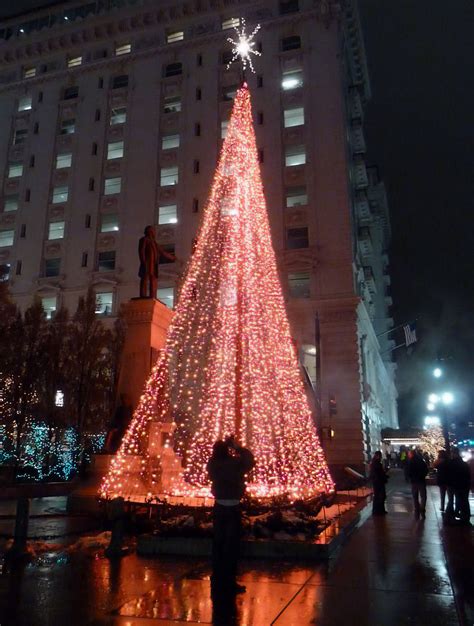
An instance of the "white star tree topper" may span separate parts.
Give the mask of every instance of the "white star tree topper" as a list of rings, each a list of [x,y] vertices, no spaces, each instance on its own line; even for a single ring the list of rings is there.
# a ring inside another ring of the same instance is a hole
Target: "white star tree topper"
[[[256,26],[250,35],[246,35],[246,28],[245,19],[241,18],[241,27],[234,27],[237,37],[235,38],[227,38],[227,41],[233,45],[232,53],[233,55],[231,61],[226,65],[228,70],[233,62],[240,58],[244,71],[248,65],[253,73],[255,73],[254,67],[253,67],[251,55],[261,56],[261,53],[257,50],[252,49],[255,45],[254,37],[260,29],[260,23]]]

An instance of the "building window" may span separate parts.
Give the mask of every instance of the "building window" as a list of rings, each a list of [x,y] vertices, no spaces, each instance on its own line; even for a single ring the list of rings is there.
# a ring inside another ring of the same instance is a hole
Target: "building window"
[[[194,174],[198,174],[200,171],[200,164],[199,160],[194,160],[193,166],[193,170]]]
[[[42,103],[43,101],[43,91],[39,91],[38,94],[38,103]]]
[[[226,137],[229,124],[229,120],[222,120],[221,123],[221,138],[223,139]]]
[[[192,205],[192,211],[193,213],[197,213],[199,210],[199,199],[197,198],[193,198]]]
[[[118,216],[115,214],[103,214],[101,217],[101,225],[100,232],[110,232],[119,231],[119,225]]]
[[[20,238],[26,238],[26,224],[22,224],[20,228]]]
[[[32,168],[35,166],[35,155],[31,155],[30,158],[29,163],[29,167]]]
[[[63,154],[58,154],[56,157],[56,169],[60,169],[67,168],[71,167],[72,161],[72,153],[65,153]]]
[[[172,309],[174,305],[174,287],[164,287],[162,288],[158,288],[156,296],[159,301],[163,304]]]
[[[230,101],[234,100],[235,97],[237,92],[238,86],[236,85],[233,85],[229,86],[223,87],[222,92],[222,100],[225,101]]]
[[[299,228],[291,228],[287,229],[287,249],[294,249],[307,248],[309,244],[308,229],[307,227],[301,227]]]
[[[112,142],[108,143],[107,150],[107,159],[110,160],[122,158],[124,153],[124,141],[119,141],[117,142]]]
[[[76,86],[72,86],[65,89],[63,95],[63,100],[68,100],[77,98],[79,94],[79,88]]]
[[[18,129],[14,131],[13,144],[13,145],[17,145],[22,144],[26,141],[28,134],[28,130],[26,129]]]
[[[310,298],[310,274],[307,272],[299,272],[297,273],[289,273],[288,275],[289,293],[290,297],[297,298]]]
[[[31,191],[28,187],[25,191],[25,202],[29,202],[31,198]]]
[[[262,88],[263,86],[263,76],[261,75],[257,75],[257,88]]]
[[[98,145],[95,141],[92,145],[91,155],[96,156],[98,151]]]
[[[33,133],[36,134],[40,133],[39,132],[39,124],[37,121],[34,125],[33,129]]]
[[[178,148],[180,144],[180,135],[178,134],[167,134],[162,136],[162,144],[161,146],[162,150],[166,150],[176,148]]]
[[[302,107],[295,108],[289,109],[284,110],[284,128],[299,126],[304,124],[304,108]]]
[[[284,15],[292,13],[300,11],[299,10],[299,4],[298,0],[280,0],[279,5],[279,9],[280,15]]]
[[[200,123],[195,123],[194,132],[195,136],[201,136],[201,127]]]
[[[13,162],[9,164],[8,173],[8,178],[12,178],[21,177],[23,173],[23,164],[20,162]]]
[[[163,109],[164,113],[181,112],[181,96],[167,96],[164,98]]]
[[[296,89],[302,87],[303,83],[303,73],[301,69],[296,69],[283,72],[282,77],[281,85],[282,89],[286,91]]]
[[[170,254],[174,255],[175,253],[175,248],[174,244],[169,244],[161,246],[164,251],[169,253]],[[175,259],[170,259],[162,255],[161,255],[159,260],[159,264],[166,264],[173,263]]]
[[[8,247],[13,245],[14,241],[14,230],[0,230],[0,247]]]
[[[231,17],[233,18],[228,18],[222,21],[221,24],[222,30],[227,30],[233,28],[238,28],[240,25],[240,18],[238,17]]]
[[[53,318],[57,308],[57,298],[54,296],[50,296],[46,297],[42,297],[41,300],[42,307],[46,317],[49,320]]]
[[[281,39],[281,51],[288,51],[302,48],[301,47],[301,40],[300,36],[289,36]]]
[[[260,163],[263,163],[264,161],[264,151],[263,149],[259,149],[258,152],[258,159]]]
[[[22,262],[21,260],[17,260],[16,267],[16,275],[21,275],[22,271]]]
[[[87,252],[83,252],[82,255],[81,263],[81,267],[87,267],[88,263],[88,254]]]
[[[13,212],[18,210],[19,204],[19,194],[13,194],[15,195],[6,196],[4,202],[4,212]]]
[[[121,75],[113,77],[112,82],[112,89],[117,89],[124,88],[128,87],[129,78],[128,75]]]
[[[65,202],[67,202],[68,198],[68,187],[66,186],[59,186],[53,188],[52,201],[53,204],[57,204]]]
[[[64,237],[65,222],[62,221],[49,222],[48,235],[48,240],[63,239]]]
[[[98,271],[111,271],[115,269],[115,259],[116,255],[115,251],[106,251],[104,252],[99,252],[98,257]]]
[[[196,90],[196,101],[200,101],[202,98],[202,92],[201,88],[197,87]]]
[[[101,111],[100,109],[96,109],[95,114],[95,121],[100,121],[101,117]]]
[[[126,43],[120,45],[115,48],[115,56],[119,56],[131,53],[132,48],[131,43]]]
[[[257,124],[259,125],[263,125],[264,121],[264,115],[261,111],[257,113]]]
[[[291,187],[286,189],[286,207],[289,208],[297,206],[306,205],[308,201],[307,191],[305,186],[299,186],[295,187]]]
[[[95,179],[92,177],[89,178],[88,190],[90,191],[94,191],[95,187]]]
[[[98,316],[99,315],[107,316],[112,314],[113,306],[113,292],[97,292],[95,300],[96,305],[95,312]]]
[[[304,145],[299,145],[295,146],[287,146],[285,150],[285,166],[289,167],[293,166],[304,165],[306,162],[306,154]]]
[[[36,76],[36,67],[25,67],[23,71],[23,78],[25,79],[32,78]]]
[[[203,59],[202,54],[198,53],[196,57],[196,64],[199,68],[200,67],[203,65]]]
[[[67,67],[70,68],[82,65],[83,57],[81,56],[75,56],[77,57],[72,57],[68,59],[67,63]]]
[[[181,41],[184,39],[184,31],[172,31],[174,32],[169,32],[167,35],[167,43],[169,44]]]
[[[177,223],[177,204],[167,205],[159,206],[158,211],[158,224],[160,225],[169,224],[173,224]]]
[[[178,166],[172,166],[174,167],[161,168],[160,177],[160,184],[163,188],[163,186],[172,186],[178,183]]]
[[[182,73],[182,63],[178,62],[176,63],[172,63],[165,66],[164,71],[164,77],[171,77],[179,75],[183,74]]]
[[[104,195],[108,195],[119,194],[121,191],[121,177],[111,178],[105,179],[104,186]]]
[[[27,95],[20,98],[19,97],[18,106],[18,112],[30,110],[32,109],[32,97],[31,95]]]
[[[54,258],[50,259],[45,259],[45,277],[55,277],[60,275],[60,271],[61,259],[59,258]]]
[[[90,214],[86,214],[84,224],[87,229],[91,227],[91,216]]]
[[[125,124],[127,116],[127,112],[126,107],[115,107],[111,109],[110,120],[110,125]]]
[[[60,134],[62,135],[75,133],[75,123],[76,123],[75,119],[67,119],[65,120],[61,120],[60,127]]]

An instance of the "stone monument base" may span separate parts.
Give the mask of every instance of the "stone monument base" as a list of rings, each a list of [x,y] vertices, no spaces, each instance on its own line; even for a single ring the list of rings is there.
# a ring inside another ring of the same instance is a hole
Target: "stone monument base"
[[[108,454],[93,455],[87,477],[84,481],[79,482],[77,487],[68,495],[67,508],[68,513],[79,514],[99,514],[100,510],[98,492],[101,483],[104,476],[107,472],[114,455]]]

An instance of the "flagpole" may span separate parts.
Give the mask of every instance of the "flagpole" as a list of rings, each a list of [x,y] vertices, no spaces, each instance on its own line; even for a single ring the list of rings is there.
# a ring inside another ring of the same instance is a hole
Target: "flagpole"
[[[375,336],[378,338],[402,328],[408,324],[416,322],[419,319],[417,318],[416,318],[412,321],[414,322],[407,322],[400,324],[395,327],[381,333]]]
[[[406,342],[402,342],[404,343],[399,344],[392,348],[382,353],[381,352],[381,356],[385,356],[384,355],[394,351],[395,350],[399,348],[404,346],[407,347],[406,344]]]

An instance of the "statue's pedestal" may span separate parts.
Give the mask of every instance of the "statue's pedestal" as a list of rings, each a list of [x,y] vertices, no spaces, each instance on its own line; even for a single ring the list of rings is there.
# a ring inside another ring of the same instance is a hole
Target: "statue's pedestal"
[[[120,394],[126,393],[130,399],[134,408],[136,408],[151,369],[155,362],[159,352],[165,344],[167,331],[173,315],[171,310],[155,299],[137,299],[131,300],[124,305],[124,314],[126,325],[126,331],[118,389]]]
[[[103,478],[107,473],[114,455],[108,454],[97,454],[92,456],[86,479],[77,483],[77,488],[69,494],[67,504],[67,512],[73,514],[99,514],[100,510],[98,498],[98,492]]]

